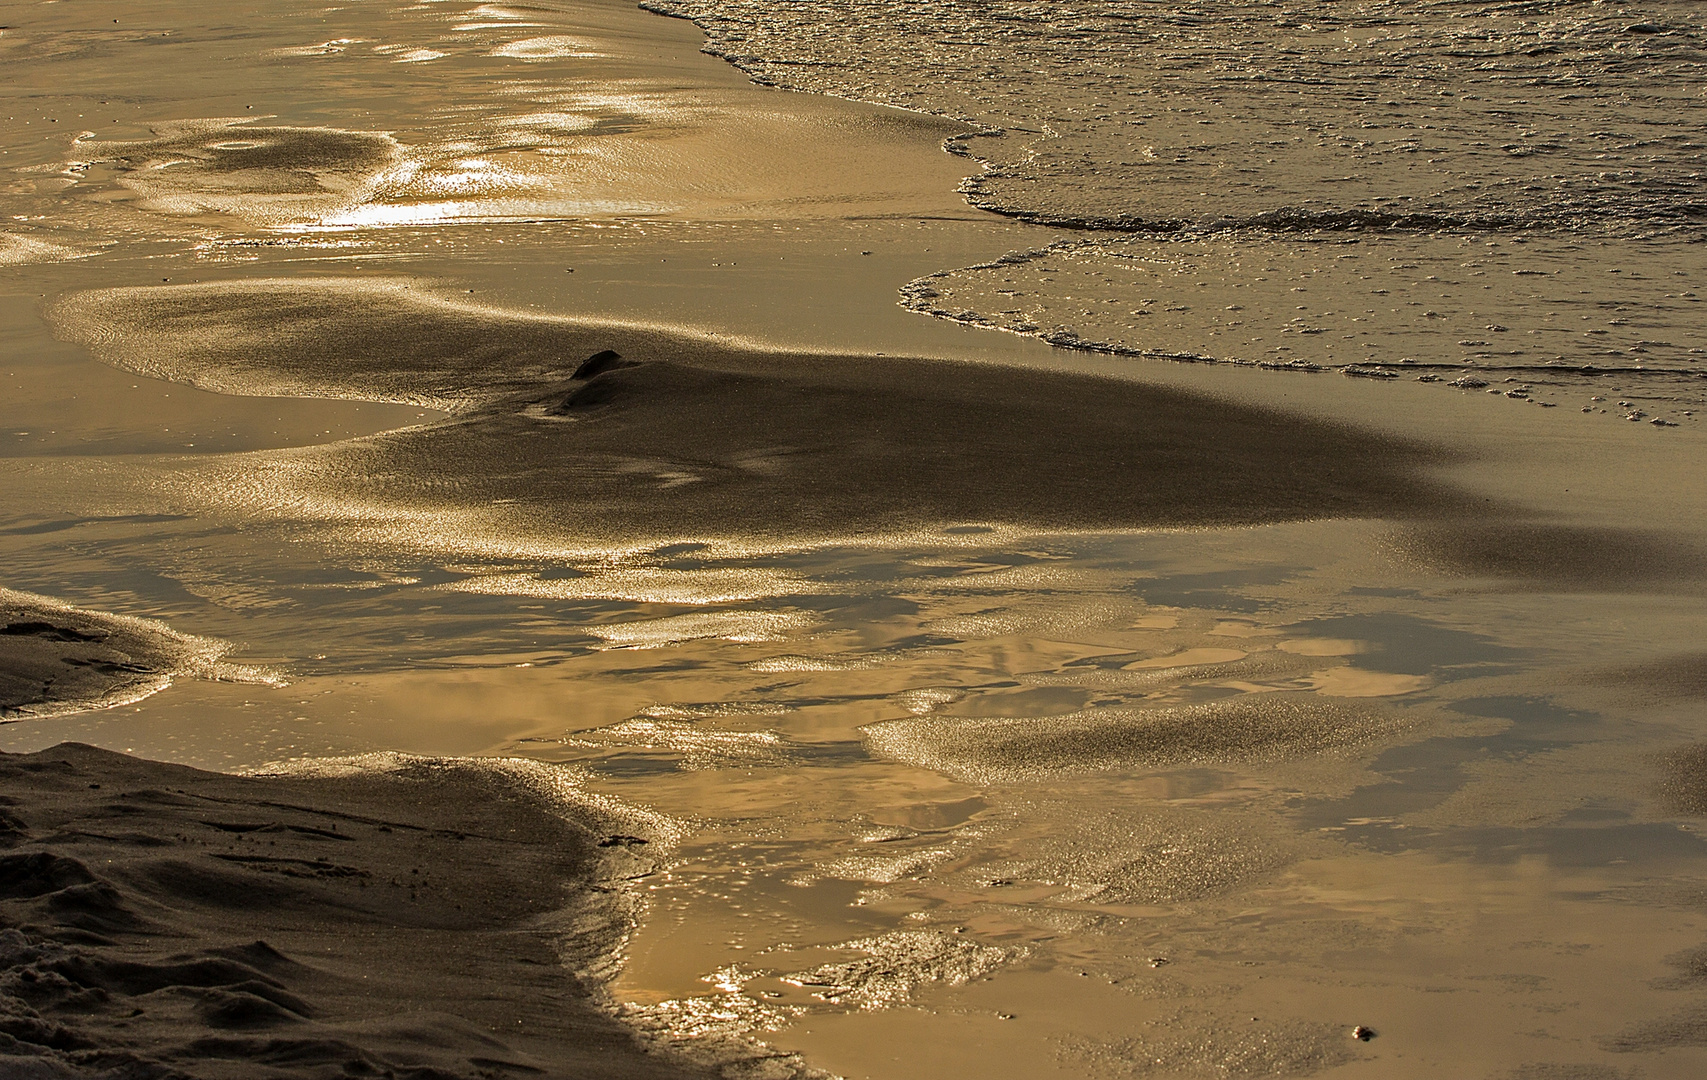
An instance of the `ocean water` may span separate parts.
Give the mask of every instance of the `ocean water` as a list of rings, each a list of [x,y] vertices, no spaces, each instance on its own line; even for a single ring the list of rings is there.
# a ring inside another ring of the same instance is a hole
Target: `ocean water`
[[[1041,337],[1056,345],[1127,355],[1344,371],[1376,378],[1465,379],[1516,398],[1665,423],[1690,421],[1707,394],[1701,299],[1707,145],[1699,135],[1707,34],[1699,6],[1686,3],[1078,3],[758,4],[662,0],[647,7],[690,18],[709,32],[709,49],[771,84],[884,102],[969,121],[977,130],[951,143],[981,167],[961,188],[973,205],[1069,231],[1054,241],[978,267],[946,268],[907,287],[906,304],[920,312]]]
[[[78,660],[76,686],[0,728],[7,750],[74,740],[218,769],[341,769],[408,756],[523,758],[571,767],[577,788],[672,824],[657,874],[628,884],[639,916],[621,951],[598,960],[610,1005],[651,1045],[744,1077],[1482,1076],[1536,1080],[1701,1074],[1707,875],[1700,838],[1706,458],[1701,452],[1701,19],[1692,4],[669,4],[704,28],[618,3],[79,4],[9,4],[0,38],[0,319],[0,600],[25,680]],[[632,365],[576,376],[606,349]]]

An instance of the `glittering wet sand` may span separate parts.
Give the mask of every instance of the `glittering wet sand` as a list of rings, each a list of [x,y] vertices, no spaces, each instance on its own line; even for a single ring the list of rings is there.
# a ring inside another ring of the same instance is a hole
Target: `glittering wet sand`
[[[68,740],[223,770],[376,751],[523,758],[567,770],[577,790],[684,826],[636,892],[633,933],[593,958],[612,1010],[654,1052],[633,1068],[862,1076],[1693,1076],[1700,1064],[1699,662],[1703,468],[1696,434],[1413,381],[1158,365],[918,317],[894,303],[905,282],[1048,244],[1057,234],[971,211],[952,191],[968,165],[935,145],[963,128],[931,118],[756,88],[697,48],[690,26],[619,9],[355,8],[337,34],[287,18],[201,31],[255,71],[160,80],[157,96],[117,92],[151,38],[179,32],[169,7],[105,58],[63,11],[29,27],[37,91],[84,63],[88,137],[13,130],[19,229],[4,241],[12,415],[54,417],[51,441],[17,435],[5,475],[6,630],[7,750],[34,751]],[[91,756],[97,789],[157,767]],[[580,1039],[566,1004],[561,1037],[512,1046],[534,1058]],[[223,915],[200,932],[221,949],[249,932]],[[198,1020],[139,999],[160,1032]],[[429,939],[398,923],[401,957],[428,955]],[[29,828],[15,850],[84,844]],[[499,1068],[451,1047],[444,1069]],[[43,795],[7,787],[25,821]],[[265,883],[256,865],[223,860],[222,872]],[[480,801],[450,784],[445,815]],[[383,804],[392,772],[360,779]]]

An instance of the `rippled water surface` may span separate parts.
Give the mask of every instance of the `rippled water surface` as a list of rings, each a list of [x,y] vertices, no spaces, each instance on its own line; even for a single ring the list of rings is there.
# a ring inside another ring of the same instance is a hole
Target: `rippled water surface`
[[[1707,863],[1701,846],[1707,459],[1702,447],[1702,15],[1694,4],[660,3],[706,29],[616,3],[79,4],[7,4],[0,159],[0,646],[8,750],[74,740],[217,769],[361,754],[494,755],[573,765],[577,784],[672,824],[624,952],[600,963],[610,1006],[650,1045],[741,1077],[1463,1076],[1539,1080],[1698,1076],[1707,1062]]]
[[[939,316],[1041,336],[1055,344],[1126,354],[1342,370],[1384,379],[1430,370],[1505,390],[1533,387],[1530,399],[1666,423],[1687,422],[1704,402],[1699,297],[1704,199],[1700,129],[1704,31],[1699,6],[1685,3],[1225,3],[786,4],[666,0],[651,7],[692,18],[711,33],[711,49],[766,81],[962,117],[982,130],[955,143],[983,168],[962,187],[973,204],[1076,234],[989,265],[938,273],[909,287],[908,305]]]

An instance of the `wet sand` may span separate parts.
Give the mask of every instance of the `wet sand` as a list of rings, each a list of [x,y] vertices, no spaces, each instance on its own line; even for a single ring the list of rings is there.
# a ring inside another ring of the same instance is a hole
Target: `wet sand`
[[[230,394],[308,393],[413,402],[458,411],[457,421],[372,438],[319,455],[295,481],[311,493],[421,508],[450,501],[468,507],[507,503],[515,532],[622,544],[824,538],[996,522],[1028,528],[1084,529],[1245,524],[1320,516],[1441,516],[1466,503],[1421,474],[1446,452],[1436,448],[1133,382],[921,359],[781,353],[636,327],[535,318],[418,295],[404,283],[298,280],[232,286],[166,287],[72,296],[51,312],[64,335],[88,343],[109,362]]]
[[[623,890],[653,866],[646,847],[667,842],[645,819],[583,795],[569,771],[404,759],[334,775],[249,778],[202,772],[67,743],[37,754],[0,756],[0,794],[5,800],[0,945],[6,1043],[0,1050],[0,1072],[19,1077],[105,1076],[314,1077],[333,1075],[643,1077],[701,1075],[692,1067],[646,1054],[600,1003],[598,965],[629,928]]]
[[[36,595],[0,589],[0,719],[7,721],[50,716],[132,703],[166,687],[176,675],[201,674],[214,678],[223,671],[234,677],[263,681],[265,675],[218,662],[226,647],[223,643],[182,634],[156,621],[82,610]]]
[[[1126,278],[1130,236],[1056,263],[1058,232],[971,210],[952,190],[973,165],[938,146],[1020,148],[940,118],[752,87],[686,24],[598,3],[553,10],[460,4],[345,9],[331,25],[286,14],[192,27],[169,5],[103,37],[55,4],[0,46],[27,44],[3,264],[15,451],[3,461],[5,592],[3,738],[19,852],[82,862],[8,904],[21,944],[14,996],[99,1049],[50,1046],[28,1068],[89,1071],[109,1052],[220,1076],[265,1053],[280,1076],[346,1068],[571,1071],[589,1054],[619,1075],[1073,1076],[1694,1077],[1703,1063],[1700,666],[1704,461],[1685,401],[1667,399],[1678,428],[1536,404],[1554,392],[1187,363],[1047,344],[1019,325],[1029,304],[1085,337],[1117,323],[1160,352],[1218,353],[1218,328],[1337,361],[1341,348],[1472,349],[1444,363],[1493,363],[1506,339],[1349,308],[1360,264],[1302,242],[1267,292],[1198,285],[1201,252]],[[1688,342],[1608,310],[1584,340],[1686,365]],[[1593,270],[1550,251],[1558,280],[1504,274],[1499,303],[1543,304]],[[232,770],[349,754],[336,776],[225,777],[142,758]],[[1688,312],[1691,299],[1622,280],[1603,300]],[[30,999],[44,965],[108,996]],[[1039,157],[1057,190],[1071,171],[1072,133]],[[1401,228],[1366,245],[1401,256],[1427,244]],[[1389,286],[1435,290],[1423,267],[1392,265]],[[976,190],[1012,197],[1024,177],[991,173]],[[619,911],[601,889],[647,870]],[[1165,193],[1206,186],[1186,162]],[[1488,335],[1559,331],[1542,318]],[[1159,302],[1107,305],[1139,288]]]

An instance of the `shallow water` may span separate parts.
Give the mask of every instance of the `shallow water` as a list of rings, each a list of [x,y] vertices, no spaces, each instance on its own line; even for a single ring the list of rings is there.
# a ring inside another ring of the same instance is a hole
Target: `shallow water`
[[[363,753],[514,755],[584,766],[589,789],[691,824],[627,948],[615,1005],[652,1042],[746,1075],[957,1076],[1694,1076],[1703,1065],[1701,782],[1702,500],[1700,432],[1691,425],[1694,278],[1691,7],[1365,8],[1216,19],[1142,5],[1056,10],[717,5],[711,45],[781,82],[965,117],[1010,133],[956,142],[999,168],[956,196],[971,161],[939,150],[964,124],[751,85],[682,23],[611,5],[363,4],[326,12],[48,4],[7,13],[5,358],[14,446],[0,461],[4,586],[36,594],[12,638],[97,635],[149,698],[0,728],[6,750],[77,740],[214,769]],[[1544,117],[1567,133],[1531,156],[1483,148],[1431,164],[1366,134],[1346,66],[1427,72],[1393,99],[1382,140],[1434,123],[1464,145]],[[1236,132],[1138,178],[1105,165],[1130,127]],[[1452,221],[1279,227],[1256,220],[1279,205],[1376,211],[1408,196]],[[1279,94],[1305,103],[1266,187],[1228,175]],[[1391,381],[1154,362],[1165,354],[1417,372]],[[1098,214],[1185,221],[1182,232],[1063,230],[1025,221]],[[1301,180],[1344,165],[1365,178],[1332,200]],[[586,357],[612,346],[639,365],[576,381]],[[1148,116],[1117,114],[1100,83],[1148,91]],[[1493,385],[1450,390],[1414,377],[1463,366]],[[1516,194],[1545,168],[1565,178],[1549,201]],[[1529,70],[1569,53],[1573,90]],[[1629,133],[1593,134],[1627,98]],[[1050,349],[1070,331],[1103,352]],[[1482,101],[1435,108],[1442,86]]]
[[[1016,0],[985,5],[868,3],[765,5],[729,0],[667,0],[646,6],[693,19],[711,33],[711,49],[767,82],[962,117],[985,130],[955,143],[983,168],[962,187],[974,205],[1073,231],[1073,236],[982,266],[942,270],[908,287],[914,310],[1117,354],[1338,369],[1381,379],[1437,371],[1543,402],[1653,422],[1688,423],[1707,400],[1701,336],[1702,143],[1697,135],[1704,27],[1696,4],[1365,3],[1180,5],[1128,0],[1055,7]]]

